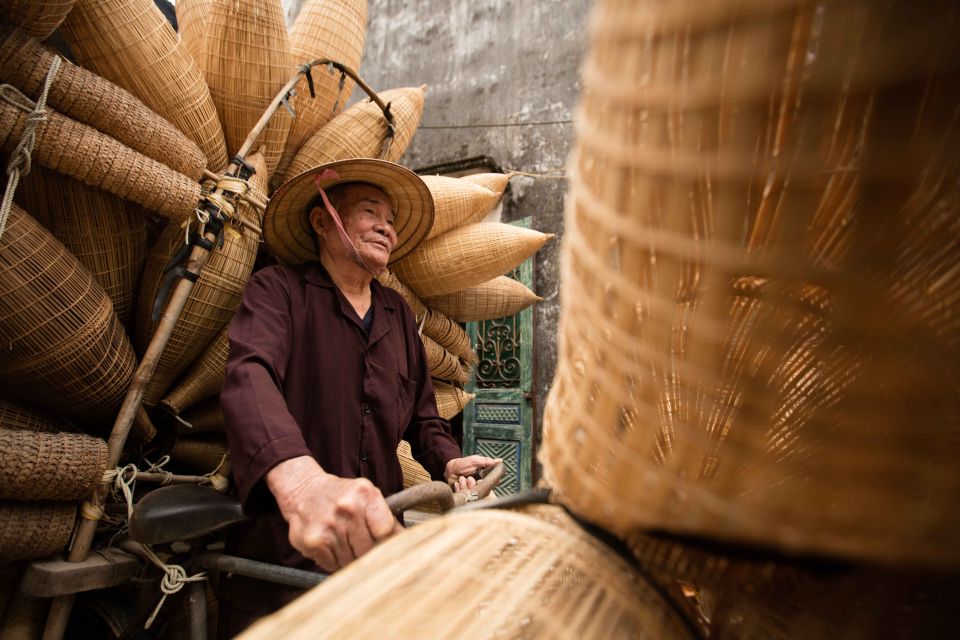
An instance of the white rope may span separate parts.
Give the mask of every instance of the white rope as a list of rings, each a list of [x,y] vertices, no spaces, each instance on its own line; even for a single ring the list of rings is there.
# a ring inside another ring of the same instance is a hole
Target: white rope
[[[29,113],[20,141],[12,153],[6,169],[8,180],[0,206],[0,238],[2,238],[13,202],[13,197],[21,176],[29,174],[31,167],[31,156],[35,142],[35,130],[39,123],[45,121],[47,117],[46,103],[51,85],[61,63],[60,56],[54,56],[47,73],[44,86],[38,101],[34,103],[12,85],[6,84],[0,85],[0,97],[14,106]]]

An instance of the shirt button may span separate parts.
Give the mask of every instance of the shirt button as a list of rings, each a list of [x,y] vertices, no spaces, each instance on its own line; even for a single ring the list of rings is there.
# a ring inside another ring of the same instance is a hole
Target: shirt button
[[[363,462],[367,462],[368,458],[367,454],[365,452],[361,454],[361,461]]]
[[[371,409],[369,405],[365,403],[362,406],[362,412],[364,415],[368,415],[371,413]]]

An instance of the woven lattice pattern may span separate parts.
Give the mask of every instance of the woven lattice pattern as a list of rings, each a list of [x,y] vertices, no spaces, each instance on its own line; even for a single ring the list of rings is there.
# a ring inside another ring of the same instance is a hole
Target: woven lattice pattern
[[[479,360],[464,329],[441,313],[433,310],[428,310],[426,317],[422,319],[421,332],[431,338],[454,355],[470,364],[474,364]]]
[[[452,177],[423,175],[421,177],[429,189],[434,200],[435,210],[435,218],[433,227],[428,238],[437,236],[444,232],[464,224],[480,222],[496,204],[499,196],[487,188],[462,179]]]
[[[63,60],[49,91],[46,104],[67,117],[95,128],[125,145],[195,180],[201,176],[206,160],[198,146],[165,120],[150,110],[137,98],[102,77]],[[16,87],[33,101],[39,98],[54,55],[23,31],[0,25],[0,78]]]
[[[460,179],[479,185],[488,189],[493,192],[497,197],[497,202],[501,198],[511,178],[511,174],[489,173],[480,173],[478,174],[471,174],[463,176]]]
[[[496,223],[485,223],[462,226],[423,243],[415,253],[391,265],[394,275],[413,290],[420,297],[436,296],[479,285],[514,268],[535,252],[554,235],[511,225]]]
[[[50,503],[0,502],[0,563],[18,560],[26,560],[45,557],[60,552],[67,544],[73,529],[76,507],[74,503]]]
[[[113,310],[110,300],[92,277],[62,244],[18,206],[14,205],[0,244],[0,342],[6,346],[0,352],[0,377],[4,388],[53,412],[67,416],[102,431],[110,424],[133,375],[135,360],[132,348]]]
[[[220,393],[225,376],[225,364],[229,354],[229,340],[228,333],[229,325],[225,325],[204,351],[193,363],[177,384],[160,403],[175,414],[180,414],[183,410]]]
[[[76,500],[86,497],[102,477],[107,461],[107,447],[104,440],[83,434],[69,433],[46,433],[2,428],[0,432],[0,500]]]
[[[207,20],[212,0],[179,0],[175,5],[178,29],[178,34],[184,47],[188,52],[200,71],[205,74],[205,69],[203,65],[206,59]]]
[[[243,2],[232,0],[212,0],[205,20],[206,42],[203,70],[222,125],[229,156],[236,154],[271,102],[294,74],[290,53],[290,47],[281,6],[277,0],[250,0]],[[272,174],[280,158],[293,119],[285,109],[279,109],[255,142],[262,147],[268,174]]]
[[[219,434],[208,434],[203,437],[182,437],[177,440],[170,453],[171,459],[188,465],[202,473],[210,473],[218,469],[228,452],[226,437]]]
[[[507,276],[499,276],[478,286],[466,288],[449,294],[425,298],[425,303],[432,309],[446,315],[456,322],[480,321],[512,316],[536,302],[543,300],[522,283]]]
[[[158,363],[156,371],[145,391],[144,403],[157,404],[179,375],[202,353],[230,319],[240,304],[243,289],[251,274],[259,243],[259,236],[244,228],[233,228],[225,233],[223,246],[213,251],[190,295]],[[156,296],[163,279],[163,268],[184,242],[184,232],[180,225],[171,223],[164,230],[152,249],[145,266],[138,302],[136,337],[136,346],[141,353],[146,350],[158,323],[151,322],[151,313]],[[251,187],[262,193],[266,191],[267,179],[263,155],[257,151],[246,159],[257,169],[250,181]],[[259,226],[260,216],[254,207],[241,203],[236,213],[240,218]]]
[[[466,363],[445,349],[427,335],[420,335],[423,343],[429,370],[432,377],[446,381],[464,384],[469,380],[470,370]]]
[[[60,417],[52,416],[25,405],[19,401],[0,392],[0,428],[10,430],[21,430],[35,432],[68,432],[77,431],[69,423]]]
[[[225,420],[217,398],[211,398],[186,411],[182,417],[190,426],[177,422],[177,431],[179,435],[187,435],[214,431],[223,432]]]
[[[433,383],[436,401],[439,415],[443,418],[449,420],[464,410],[467,404],[475,398],[476,394],[467,392],[461,388],[435,379]]]
[[[416,295],[387,268],[377,278],[380,284],[399,292],[413,312],[418,321],[424,317],[428,312],[428,310]]]
[[[598,3],[586,62],[563,250],[560,359],[545,414],[543,457],[545,474],[568,507],[622,536],[641,528],[663,529],[722,540],[865,558],[958,565],[960,514],[952,506],[960,496],[958,417],[960,202],[958,157],[948,151],[960,134],[955,125],[958,86],[955,68],[941,61],[957,59],[957,12],[947,3],[841,3],[638,3],[611,1]]]
[[[291,60],[296,67],[317,59],[335,60],[355,71],[359,70],[365,38],[367,14],[367,0],[306,0],[290,32]],[[305,77],[297,84],[293,105],[296,115],[288,137],[278,172],[282,175],[304,142],[346,105],[354,89],[354,81],[346,76],[340,89],[340,73],[330,73],[324,66],[313,69],[315,97],[311,98]]]
[[[284,177],[289,179],[313,167],[333,161],[354,158],[378,158],[387,132],[387,126],[382,111],[372,100],[366,99],[355,104],[331,120],[307,140],[298,151]],[[385,160],[397,161],[409,145],[422,117],[425,90],[425,86],[418,88],[401,88],[389,90],[378,94],[382,102],[391,104],[391,111],[395,121],[395,135]]]
[[[669,639],[694,637],[651,584],[644,581],[622,559],[585,534],[519,514],[490,510],[447,516],[418,525],[384,543],[284,609],[255,625],[240,638],[362,638],[409,637],[654,638]],[[483,576],[468,589],[462,589],[463,575]],[[470,553],[464,553],[464,539],[470,540]]]
[[[46,39],[57,29],[73,6],[76,0],[3,0],[3,19],[6,23],[18,26],[30,35],[40,40]]]
[[[122,87],[144,102],[148,107],[171,123],[197,144],[206,156],[208,169],[219,172],[228,162],[222,129],[206,82],[192,58],[160,11],[151,0],[78,0],[62,26],[63,35],[80,64]]]

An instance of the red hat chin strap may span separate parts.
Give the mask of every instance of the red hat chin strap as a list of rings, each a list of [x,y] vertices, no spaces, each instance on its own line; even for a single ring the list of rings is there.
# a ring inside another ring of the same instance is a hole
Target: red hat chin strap
[[[379,276],[384,270],[379,271],[375,270],[368,265],[359,252],[357,248],[344,229],[340,216],[330,202],[326,193],[321,184],[321,180],[337,179],[340,176],[332,169],[327,169],[318,174],[314,179],[315,185],[324,203],[326,210],[334,222],[337,229],[340,240],[347,251],[359,266],[375,276]]]

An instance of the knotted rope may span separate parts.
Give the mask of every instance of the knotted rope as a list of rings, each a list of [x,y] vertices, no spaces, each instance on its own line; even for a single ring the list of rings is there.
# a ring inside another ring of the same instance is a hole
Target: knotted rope
[[[8,84],[0,84],[0,98],[12,105],[28,113],[27,121],[19,141],[12,154],[6,169],[8,180],[0,206],[0,238],[2,238],[11,209],[15,190],[22,175],[27,175],[31,169],[31,156],[35,142],[35,131],[37,126],[47,118],[46,100],[54,78],[61,65],[61,57],[54,56],[47,73],[42,92],[36,104],[15,87]]]

